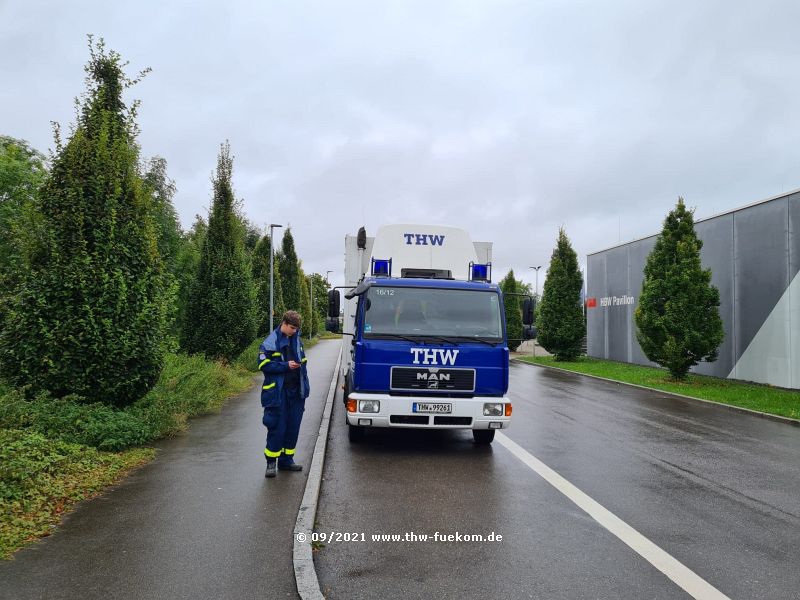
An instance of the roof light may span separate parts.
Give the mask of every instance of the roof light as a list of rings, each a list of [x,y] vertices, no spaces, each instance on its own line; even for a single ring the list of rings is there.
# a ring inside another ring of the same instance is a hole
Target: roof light
[[[372,258],[371,269],[371,275],[378,277],[390,277],[391,275],[392,259],[378,259]]]
[[[469,281],[474,281],[491,282],[491,263],[481,264],[470,262],[469,265]]]

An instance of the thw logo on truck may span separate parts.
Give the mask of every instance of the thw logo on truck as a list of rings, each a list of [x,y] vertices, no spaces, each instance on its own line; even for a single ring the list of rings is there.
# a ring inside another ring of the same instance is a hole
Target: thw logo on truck
[[[460,350],[456,349],[452,350],[423,348],[411,348],[410,351],[413,356],[413,364],[434,365],[454,365]]]
[[[446,235],[417,234],[413,233],[403,233],[407,245],[425,245],[442,246]]]

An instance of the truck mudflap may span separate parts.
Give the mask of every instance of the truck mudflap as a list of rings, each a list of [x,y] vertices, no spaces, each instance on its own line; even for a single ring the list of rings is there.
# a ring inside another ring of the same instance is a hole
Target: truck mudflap
[[[470,429],[474,430],[505,429],[511,424],[511,400],[507,396],[499,397],[477,396],[466,398],[459,398],[424,396],[408,396],[351,392],[346,402],[348,424],[353,426],[370,427],[392,427],[446,429]]]

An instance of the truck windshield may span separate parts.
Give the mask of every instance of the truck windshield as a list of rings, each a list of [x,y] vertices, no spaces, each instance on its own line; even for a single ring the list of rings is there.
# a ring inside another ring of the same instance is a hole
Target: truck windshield
[[[367,337],[394,336],[438,336],[501,341],[502,337],[499,297],[496,292],[471,290],[395,287],[373,287],[366,293],[363,334]]]

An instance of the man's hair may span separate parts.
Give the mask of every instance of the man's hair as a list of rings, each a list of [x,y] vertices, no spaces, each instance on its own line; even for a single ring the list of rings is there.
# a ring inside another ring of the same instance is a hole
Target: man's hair
[[[300,328],[301,324],[301,317],[298,311],[290,310],[285,312],[282,318],[282,323],[285,323]]]

